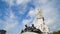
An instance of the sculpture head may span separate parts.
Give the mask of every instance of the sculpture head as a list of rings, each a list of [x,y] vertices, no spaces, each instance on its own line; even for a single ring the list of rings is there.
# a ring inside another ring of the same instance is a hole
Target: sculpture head
[[[32,27],[34,27],[34,24],[32,24]]]
[[[24,26],[27,27],[27,25]]]

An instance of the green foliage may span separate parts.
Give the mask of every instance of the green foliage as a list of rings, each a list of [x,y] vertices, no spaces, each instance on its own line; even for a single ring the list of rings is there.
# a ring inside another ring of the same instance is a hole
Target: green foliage
[[[53,34],[59,34],[57,32],[53,32]]]
[[[58,31],[53,32],[53,34],[60,34],[60,30]]]

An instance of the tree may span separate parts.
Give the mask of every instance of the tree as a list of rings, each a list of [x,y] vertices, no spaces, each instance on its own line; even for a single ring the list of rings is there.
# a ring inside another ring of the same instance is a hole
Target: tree
[[[60,34],[60,30],[56,33]]]
[[[53,32],[53,34],[59,34],[57,32]]]
[[[60,34],[60,30],[53,32],[53,34]]]

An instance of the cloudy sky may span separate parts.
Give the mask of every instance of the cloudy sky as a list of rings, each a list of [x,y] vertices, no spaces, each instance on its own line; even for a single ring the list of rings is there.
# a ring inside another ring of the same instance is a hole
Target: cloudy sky
[[[45,19],[45,23],[49,26],[50,31],[55,31],[60,29],[60,0],[0,0],[0,29],[3,29],[7,31],[7,34],[20,34],[21,30],[23,29],[25,24],[28,24],[29,25],[35,22],[36,20],[37,13],[37,9],[40,8]]]

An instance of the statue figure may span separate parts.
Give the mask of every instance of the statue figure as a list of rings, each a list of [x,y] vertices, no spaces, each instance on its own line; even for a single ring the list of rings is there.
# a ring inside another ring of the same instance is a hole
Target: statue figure
[[[0,30],[0,34],[6,34],[6,31],[4,30]]]

